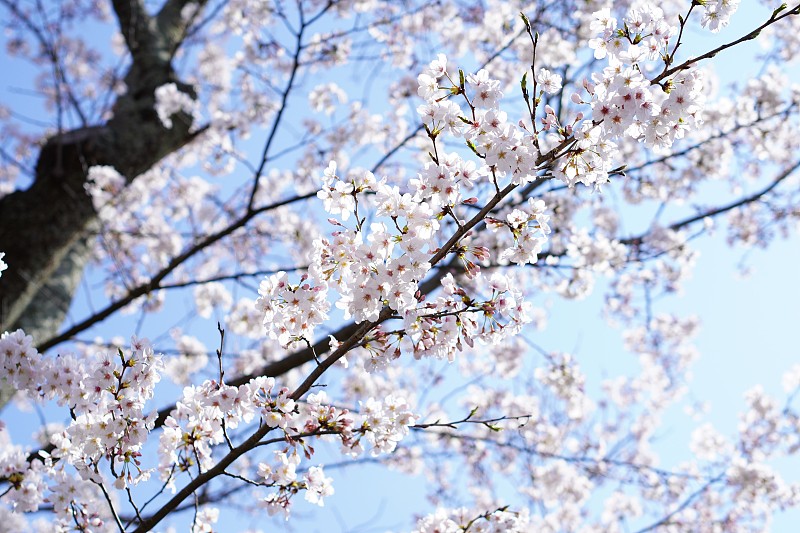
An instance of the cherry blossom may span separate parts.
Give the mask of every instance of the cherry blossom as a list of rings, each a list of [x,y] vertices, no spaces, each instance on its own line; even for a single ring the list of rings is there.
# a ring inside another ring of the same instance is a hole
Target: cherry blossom
[[[176,84],[170,83],[157,88],[154,93],[156,101],[155,109],[164,127],[169,128],[173,127],[172,116],[180,112],[183,112],[192,115],[196,112],[196,102],[187,94],[179,90]]]

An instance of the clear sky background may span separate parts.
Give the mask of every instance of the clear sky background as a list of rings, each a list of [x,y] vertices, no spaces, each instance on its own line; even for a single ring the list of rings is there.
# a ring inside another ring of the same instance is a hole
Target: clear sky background
[[[798,337],[800,330],[800,239],[796,233],[787,240],[778,239],[766,250],[726,246],[722,232],[712,237],[702,237],[694,246],[701,251],[694,274],[681,295],[658,302],[656,310],[672,310],[681,315],[697,314],[703,323],[696,344],[702,356],[694,365],[691,399],[708,404],[709,411],[695,423],[687,424],[687,415],[679,405],[665,417],[660,441],[655,445],[667,467],[689,457],[688,440],[691,429],[708,420],[725,434],[733,434],[739,422],[737,415],[744,407],[743,393],[755,384],[762,384],[766,391],[782,399],[781,375],[800,360]],[[292,521],[294,531],[327,533],[336,531],[360,533],[406,530],[412,515],[425,511],[425,480],[386,471],[383,467],[366,466],[326,472],[335,479],[336,494],[327,500],[324,509],[308,506],[298,498]],[[619,331],[610,329],[601,318],[602,293],[599,286],[594,296],[582,302],[556,301],[546,331],[535,336],[538,344],[549,350],[571,350],[578,357],[591,388],[605,378],[636,364],[635,356],[624,351]],[[0,80],[0,102],[29,117],[44,117],[34,97],[20,93],[19,88],[29,86],[30,71],[0,52],[0,72],[14,73]],[[685,49],[700,52],[747,32],[756,22],[764,19],[766,11],[756,6],[755,0],[743,0],[740,12],[734,16],[731,27],[716,35],[692,31]],[[753,43],[726,52],[713,60],[722,81],[745,80],[759,71],[753,56],[761,50]],[[221,531],[235,531],[248,527],[274,530],[264,521],[226,512]],[[3,417],[20,435],[37,423],[34,417],[5,412]],[[790,533],[797,530],[800,512],[794,511],[777,518],[772,531]],[[800,480],[800,458],[796,457],[774,465],[787,480]],[[800,81],[800,66],[792,64],[788,73],[794,81]],[[742,264],[750,275],[742,276]]]

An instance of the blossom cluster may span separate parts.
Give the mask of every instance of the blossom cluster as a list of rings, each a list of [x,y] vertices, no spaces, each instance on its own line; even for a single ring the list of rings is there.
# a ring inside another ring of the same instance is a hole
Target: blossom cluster
[[[707,27],[713,32],[718,32],[723,28],[727,26],[731,17],[737,10],[741,0],[705,0],[702,2],[697,2],[703,7],[704,11],[701,23],[703,27]]]
[[[465,191],[508,175],[514,184],[533,179],[538,152],[524,131],[507,123],[505,115],[496,108],[502,95],[497,81],[490,78],[485,70],[465,78],[461,85],[476,93],[467,101],[473,110],[473,122],[462,116],[460,107],[442,95],[439,79],[448,76],[446,56],[440,54],[419,77],[419,92],[428,102],[418,109],[434,143],[443,130],[464,137],[481,160],[478,164],[454,152],[434,156],[409,183],[408,193],[365,170],[352,169],[345,177],[337,174],[337,162],[330,162],[323,175],[323,188],[318,194],[326,211],[340,219],[328,219],[340,229],[315,241],[308,276],[315,283],[294,287],[287,285],[283,272],[269,277],[261,284],[258,306],[271,337],[279,336],[282,344],[305,337],[327,314],[323,302],[329,287],[339,293],[336,305],[357,322],[376,321],[384,308],[394,311],[405,323],[404,333],[396,337],[418,357],[430,355],[451,357],[462,340],[471,345],[473,337],[488,341],[493,333],[507,335],[527,321],[520,293],[510,289],[497,272],[486,285],[491,287],[492,299],[480,301],[447,279],[443,296],[423,303],[417,284],[430,272],[431,260],[447,237],[446,229],[457,228],[442,221],[449,216],[460,226],[462,222],[454,211],[477,200],[466,196]],[[494,230],[506,225],[510,239],[498,262],[535,263],[550,231],[544,201],[533,201],[511,210],[501,224],[494,218]],[[480,264],[490,264],[488,249],[462,242],[450,249],[463,264],[470,279],[480,275]],[[378,368],[401,353],[393,337],[378,330],[371,336],[370,349],[374,354],[372,368]],[[468,312],[481,312],[488,320],[481,328],[473,318],[464,318]],[[366,228],[362,213],[371,207],[378,218]],[[515,326],[505,329],[497,319],[504,314]],[[555,76],[540,73],[542,79],[557,83]],[[355,228],[344,225],[354,216]],[[484,112],[476,109],[477,105],[491,107]]]
[[[377,215],[391,218],[400,230],[394,234],[384,222],[372,222],[368,231],[359,224],[355,230],[345,228],[315,242],[315,251],[309,274],[321,283],[332,283],[340,295],[336,305],[344,311],[346,318],[354,317],[356,321],[375,320],[386,301],[396,311],[402,313],[414,307],[415,303],[416,282],[424,278],[430,268],[429,259],[433,242],[432,238],[439,225],[435,218],[435,208],[429,203],[387,185],[385,180],[377,181],[369,171],[352,173],[348,179],[340,179],[336,174],[336,165],[333,161],[325,171],[323,190],[317,195],[323,199],[325,209],[331,214],[340,214],[343,221],[347,220],[351,213],[357,213],[357,202],[369,193],[374,193]]]
[[[539,367],[534,372],[535,377],[558,397],[567,403],[567,417],[574,419],[579,419],[585,416],[590,410],[590,401],[586,395],[585,388],[585,378],[571,354],[551,354],[549,368]]]
[[[222,385],[212,380],[185,388],[183,396],[167,419],[160,438],[159,455],[160,459],[159,474],[168,486],[175,490],[176,473],[196,468],[202,473],[213,466],[212,447],[226,441],[228,431],[257,418],[269,428],[278,429],[290,445],[286,450],[274,452],[274,461],[258,463],[259,484],[276,489],[262,501],[271,515],[282,510],[288,518],[292,495],[304,488],[306,499],[318,505],[323,505],[323,498],[333,493],[331,479],[325,477],[321,467],[310,467],[305,475],[305,483],[299,487],[297,469],[301,462],[301,453],[310,458],[314,451],[303,439],[313,435],[333,435],[340,440],[343,453],[356,456],[368,449],[373,456],[392,452],[400,440],[407,435],[416,418],[403,398],[390,396],[381,401],[370,398],[356,413],[331,405],[325,391],[309,395],[305,402],[291,400],[288,388],[277,389],[275,379],[261,376],[238,387]]]
[[[702,83],[695,70],[682,71],[658,84],[652,84],[648,77],[654,65],[669,56],[671,39],[678,33],[677,27],[670,25],[661,9],[650,4],[630,10],[620,27],[608,8],[596,12],[590,28],[600,35],[589,42],[599,60],[608,56],[609,66],[583,82],[583,92],[572,93],[572,103],[591,105],[591,120],[585,119],[583,112],[578,112],[572,123],[561,123],[552,107],[545,105],[541,131],[534,123],[531,131],[521,123],[517,126],[509,123],[499,104],[503,95],[498,81],[490,79],[485,69],[466,77],[448,72],[447,58],[440,54],[418,78],[418,94],[427,101],[417,109],[429,132],[434,137],[443,132],[464,139],[495,177],[510,176],[513,184],[526,183],[540,175],[539,159],[546,148],[555,148],[561,143],[576,143],[552,164],[551,174],[571,186],[580,183],[597,186],[607,182],[615,160],[619,159],[618,142],[625,136],[638,140],[656,149],[665,150],[701,122],[699,113],[703,106]],[[541,88],[533,97],[537,107],[543,96],[561,90],[561,77],[547,69],[538,69],[534,79]],[[453,192],[456,188],[439,172],[442,185],[435,190]],[[462,93],[470,109],[466,112],[450,97]],[[526,84],[523,77],[523,94],[527,98]]]
[[[410,185],[413,191],[403,192],[396,186],[390,186],[385,179],[377,180],[369,171],[354,171],[345,179],[336,174],[337,165],[333,161],[324,172],[323,189],[319,194],[327,211],[346,222],[352,214],[358,217],[358,205],[372,206],[380,219],[365,227],[358,220],[355,229],[344,228],[341,222],[333,221],[343,228],[317,241],[309,270],[310,277],[321,285],[334,287],[340,296],[335,306],[344,310],[345,318],[353,317],[358,322],[377,319],[385,305],[404,320],[403,334],[393,336],[378,330],[370,335],[367,346],[373,356],[368,367],[374,371],[400,355],[400,345],[404,346],[417,357],[429,356],[453,358],[454,350],[464,341],[471,345],[473,337],[492,343],[492,334],[507,335],[528,321],[520,292],[511,288],[500,273],[493,274],[491,281],[486,283],[492,295],[487,301],[473,298],[462,288],[456,287],[454,279],[449,273],[443,279],[444,292],[434,300],[425,301],[417,294],[418,284],[429,272],[429,259],[438,249],[438,243],[445,228],[440,219],[463,202],[462,188],[471,187],[487,172],[453,152],[441,157],[438,164],[428,163]],[[508,217],[508,232],[513,238],[505,257],[518,263],[535,262],[549,231],[544,202],[538,201],[515,210]],[[481,270],[478,264],[490,259],[485,248],[463,244],[453,250],[471,278],[477,276]],[[275,294],[274,281],[270,281],[263,287],[262,298]],[[490,319],[479,326],[477,321],[465,315],[478,312]],[[265,323],[272,324],[274,314],[267,310]],[[510,325],[506,330],[499,320],[502,315]],[[291,316],[295,311],[284,310],[284,316]]]
[[[186,113],[191,117],[192,121],[196,120],[199,111],[197,101],[188,94],[178,89],[176,83],[169,83],[156,88],[154,93],[155,101],[155,109],[160,120],[165,128],[170,129],[173,127],[172,116],[179,113]]]
[[[131,284],[147,283],[155,271],[164,269],[185,244],[187,231],[207,234],[221,222],[213,198],[216,187],[196,176],[187,177],[173,171],[162,169],[153,169],[138,176],[124,176],[111,165],[96,165],[88,167],[86,189],[106,233],[98,257],[111,256],[118,266],[115,274],[107,279],[105,286],[107,296],[111,298],[123,298]],[[156,312],[167,297],[162,291],[155,291],[125,307],[122,312],[131,312],[140,307]],[[217,307],[226,303],[223,295],[217,290]],[[120,277],[126,280],[124,284],[119,283]],[[192,229],[187,230],[187,222]]]
[[[390,395],[380,401],[370,398],[360,408],[361,424],[354,429],[364,436],[369,444],[373,456],[392,453],[398,444],[409,432],[409,427],[415,423],[416,416],[412,412],[410,407],[404,398]],[[357,453],[364,447],[357,438],[355,443],[348,445],[352,453]]]
[[[300,457],[296,451],[290,454],[282,451],[276,451],[275,456],[277,466],[274,471],[267,463],[259,463],[258,476],[261,481],[268,485],[276,485],[279,489],[265,497],[262,502],[268,513],[272,515],[282,512],[288,520],[291,507],[291,498],[301,486],[305,491],[305,501],[324,507],[324,498],[335,494],[331,478],[325,476],[323,467],[317,466],[310,467],[301,477],[299,483],[296,469],[300,462]]]
[[[84,467],[95,467],[101,458],[112,457],[111,471],[116,478],[114,484],[117,489],[149,479],[150,471],[139,469],[141,449],[154,425],[156,413],[144,414],[145,403],[153,397],[155,385],[160,381],[163,364],[161,356],[155,354],[147,341],[133,338],[132,353],[127,356],[120,350],[117,355],[119,360],[109,355],[101,356],[94,367],[87,367],[87,376],[74,376],[83,389],[80,393],[73,393],[72,397],[83,396],[73,409],[77,416],[62,434],[54,434],[50,441],[56,446],[53,456],[63,458],[80,470]],[[50,384],[46,395],[64,395]]]
[[[86,511],[96,506],[105,508],[96,489],[107,480],[101,464],[106,464],[118,491],[148,480],[155,470],[173,492],[179,474],[195,469],[202,473],[214,466],[213,447],[230,439],[227,432],[258,418],[266,427],[279,430],[291,449],[275,452],[275,462],[259,464],[260,484],[277,489],[263,501],[272,514],[280,509],[289,514],[290,496],[302,490],[309,501],[322,506],[325,497],[333,494],[332,480],[325,476],[321,466],[310,466],[303,475],[303,483],[298,485],[299,448],[310,459],[314,449],[303,441],[308,436],[331,434],[340,440],[343,452],[356,457],[368,449],[372,455],[391,453],[417,420],[405,399],[391,395],[380,401],[369,397],[357,412],[332,406],[325,392],[310,395],[305,402],[295,402],[286,387],[277,388],[275,378],[257,377],[237,387],[211,380],[184,388],[182,396],[164,422],[159,440],[158,468],[143,467],[142,449],[155,424],[156,413],[144,414],[145,403],[152,397],[165,365],[146,340],[133,339],[130,354],[119,350],[116,356],[101,354],[93,361],[82,361],[68,354],[53,360],[39,354],[32,345],[32,339],[20,330],[0,336],[0,357],[5,385],[12,385],[37,400],[53,400],[71,409],[73,420],[64,430],[55,430],[46,439],[55,449],[38,460],[30,460],[20,446],[10,446],[0,457],[0,474],[12,484],[3,497],[18,512],[33,512],[46,502],[54,504],[58,521],[72,523],[79,509],[86,523],[100,528],[108,516]],[[73,467],[75,474],[70,474],[66,466]]]
[[[479,531],[483,533],[522,533],[531,530],[531,523],[529,514],[526,509],[518,513],[502,509],[480,513],[466,508],[452,509],[439,508],[436,512],[419,519],[412,533],[458,533],[464,531]]]
[[[282,347],[289,347],[300,340],[312,341],[315,327],[327,320],[330,304],[327,298],[327,285],[322,283],[313,287],[305,281],[308,276],[303,276],[299,285],[292,285],[287,282],[286,272],[280,272],[263,280],[258,288],[260,296],[255,305],[263,314],[263,322],[270,337],[278,340]]]
[[[85,187],[87,192],[91,198],[95,209],[103,218],[109,218],[113,216],[113,204],[119,197],[126,184],[124,177],[112,167],[107,166],[94,166],[89,168]]]
[[[108,460],[114,488],[120,489],[149,479],[152,471],[141,467],[142,448],[155,422],[155,413],[144,414],[145,403],[152,398],[163,367],[161,357],[155,354],[146,340],[133,339],[130,354],[121,350],[115,355],[101,354],[93,361],[81,360],[71,355],[62,355],[55,359],[44,357],[32,346],[32,338],[17,330],[0,336],[0,366],[4,372],[3,384],[12,386],[33,400],[53,400],[71,410],[72,420],[66,428],[52,433],[47,440],[55,447],[51,452],[30,463],[19,447],[13,447],[0,461],[4,477],[12,482],[6,497],[17,510],[31,512],[47,501],[53,504],[57,520],[66,525],[78,520],[95,527],[102,523],[102,516],[89,509],[100,507],[96,488],[104,481],[99,469],[101,461]],[[72,465],[77,475],[65,471],[65,464]]]
[[[645,75],[653,68],[652,62],[662,60],[670,55],[669,42],[678,32],[678,28],[669,24],[660,8],[648,4],[630,11],[620,26],[607,8],[597,12],[591,28],[601,35],[588,43],[595,51],[595,58],[609,57],[609,65],[599,74],[594,74],[591,83],[585,83],[585,90],[591,95],[592,115],[595,122],[602,122],[600,127],[604,137],[619,137],[625,135],[644,141],[648,146],[664,150],[700,124],[699,113],[703,107],[702,81],[696,70],[682,71],[663,83],[653,85]],[[574,99],[581,102],[579,93]]]
[[[441,53],[418,78],[418,94],[426,101],[417,110],[429,132],[434,136],[444,132],[464,139],[483,161],[478,174],[487,174],[490,168],[495,178],[508,176],[514,184],[531,182],[537,176],[537,159],[540,154],[531,135],[526,135],[525,130],[509,122],[506,113],[498,108],[504,92],[500,89],[500,81],[491,78],[484,68],[462,80],[448,70],[447,58]],[[455,189],[454,179],[459,177],[457,172],[449,179],[440,173],[438,190]],[[463,94],[471,110],[466,114],[460,106],[449,97],[452,93]],[[461,177],[460,181],[470,184],[470,179]],[[552,85],[558,80],[551,76]],[[458,76],[464,77],[460,70]]]
[[[518,265],[537,263],[538,257],[547,241],[547,236],[551,231],[548,223],[550,216],[545,214],[545,204],[543,200],[530,198],[525,206],[515,207],[505,214],[505,219],[486,217],[487,227],[494,233],[503,228],[507,228],[513,241],[510,246],[501,252],[497,259],[500,264],[514,263]],[[506,239],[510,236],[504,232]]]

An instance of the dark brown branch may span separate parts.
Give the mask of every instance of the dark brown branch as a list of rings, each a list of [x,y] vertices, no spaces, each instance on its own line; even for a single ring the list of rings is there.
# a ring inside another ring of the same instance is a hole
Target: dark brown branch
[[[703,219],[716,216],[730,211],[737,208],[760,200],[768,194],[800,168],[800,160],[779,173],[771,183],[762,189],[750,195],[746,196],[722,206],[708,210],[675,222],[666,227],[673,231],[677,231]],[[639,245],[643,243],[647,236],[647,232],[636,236],[621,239],[620,243],[628,245]]]
[[[68,340],[74,335],[102,321],[118,310],[124,307],[137,298],[160,288],[160,283],[172,272],[187,260],[245,225],[257,215],[297,201],[314,197],[316,193],[310,193],[302,196],[298,196],[262,207],[249,212],[224,229],[201,240],[171,260],[169,264],[160,271],[147,283],[140,285],[128,292],[126,296],[110,304],[100,311],[68,329],[64,332],[38,345],[37,349],[41,352],[62,342]]]
[[[659,528],[659,527],[672,524],[670,523],[671,518],[685,509],[704,493],[712,486],[724,480],[725,476],[725,471],[708,481],[695,491],[688,496],[682,503],[671,512],[656,522],[637,531],[636,533],[645,533]]]
[[[765,22],[757,28],[738,39],[722,45],[710,51],[688,60],[672,68],[667,68],[659,75],[651,80],[651,84],[656,84],[678,72],[682,71],[703,60],[712,58],[721,52],[744,42],[752,40],[757,38],[763,29],[787,17],[800,14],[800,4],[796,4],[792,9],[787,9],[781,14],[777,16],[774,14]]]
[[[302,41],[306,25],[302,23],[296,35],[296,48],[293,57],[291,70],[286,86],[281,95],[281,103],[275,116],[269,133],[262,152],[259,165],[253,176],[253,184],[247,206],[248,211],[252,210],[259,187],[260,179],[267,163],[269,159],[269,152],[278,130],[283,116],[288,106],[288,99],[294,86],[295,80],[300,68],[300,57],[303,47]],[[302,5],[298,5],[299,8],[302,20]]]
[[[800,166],[800,160],[799,160],[783,171],[767,186],[761,190],[731,203],[685,219],[674,223],[668,227],[672,230],[677,230],[708,217],[713,217],[750,203],[756,202],[769,193],[782,182],[796,171]]]

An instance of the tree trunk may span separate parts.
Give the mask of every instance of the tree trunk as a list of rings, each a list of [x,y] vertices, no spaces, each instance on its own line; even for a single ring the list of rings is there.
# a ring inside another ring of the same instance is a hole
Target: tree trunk
[[[16,191],[0,199],[0,248],[9,267],[0,278],[0,331],[22,328],[39,343],[54,335],[64,320],[88,259],[97,215],[85,188],[89,168],[96,165],[112,165],[129,183],[169,154],[181,148],[196,136],[191,129],[191,117],[182,113],[172,117],[173,127],[168,129],[163,126],[155,110],[155,89],[168,83],[175,83],[181,91],[196,97],[194,90],[176,78],[171,62],[191,22],[182,18],[182,8],[191,3],[202,9],[207,0],[167,0],[159,13],[151,17],[145,12],[142,0],[111,0],[133,60],[125,78],[127,92],[115,101],[112,118],[104,124],[60,133],[48,139],[38,155],[34,182],[28,189]]]

